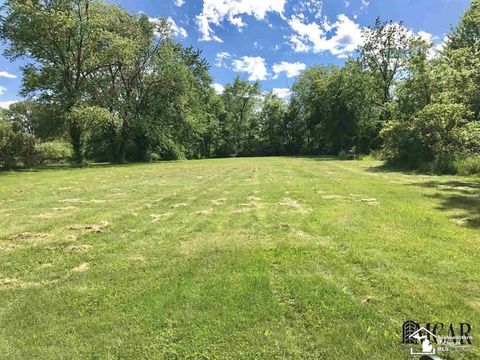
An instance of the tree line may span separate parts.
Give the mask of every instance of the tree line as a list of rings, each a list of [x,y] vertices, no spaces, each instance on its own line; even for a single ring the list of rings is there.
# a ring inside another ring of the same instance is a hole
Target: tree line
[[[453,28],[440,48],[414,34],[401,23],[376,21],[374,25],[363,30],[364,44],[341,66],[314,66],[304,71],[293,85],[289,99],[284,100],[262,89],[259,83],[252,83],[236,78],[220,95],[214,92],[208,64],[198,50],[184,47],[172,40],[169,21],[159,19],[153,21],[143,14],[132,14],[116,5],[94,0],[8,0],[3,4],[0,32],[7,45],[5,55],[12,60],[26,58],[31,62],[24,67],[21,93],[26,100],[11,105],[9,110],[2,112],[0,122],[0,170],[66,160],[80,166],[85,160],[119,162],[242,156],[300,155],[335,155],[344,158],[370,154],[383,158],[393,164],[442,172],[480,173],[480,0],[473,0],[457,25]]]

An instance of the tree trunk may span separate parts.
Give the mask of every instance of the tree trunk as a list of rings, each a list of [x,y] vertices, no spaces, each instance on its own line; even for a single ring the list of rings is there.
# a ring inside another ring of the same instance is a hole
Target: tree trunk
[[[81,131],[77,126],[73,125],[71,125],[69,131],[70,136],[72,145],[73,152],[73,156],[72,158],[73,164],[78,166],[83,164],[84,161],[83,150],[82,148],[83,146],[81,139]]]
[[[148,140],[146,136],[142,134],[143,135],[136,136],[134,140],[136,144],[138,153],[138,160],[144,162],[148,161],[149,160],[148,155],[149,146],[148,144]]]

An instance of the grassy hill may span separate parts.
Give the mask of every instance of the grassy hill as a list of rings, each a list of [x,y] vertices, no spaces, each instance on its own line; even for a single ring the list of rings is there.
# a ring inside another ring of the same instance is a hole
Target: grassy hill
[[[412,359],[401,347],[402,323],[411,319],[421,322],[471,322],[475,337],[480,321],[480,182],[470,179],[416,175],[383,171],[375,161],[341,161],[313,158],[258,158],[191,161],[125,166],[0,174],[0,355],[6,359],[344,359]],[[478,359],[479,351],[450,358]]]

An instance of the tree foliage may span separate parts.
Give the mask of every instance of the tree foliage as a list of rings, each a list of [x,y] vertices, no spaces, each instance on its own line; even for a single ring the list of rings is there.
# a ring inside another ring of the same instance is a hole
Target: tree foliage
[[[365,154],[380,150],[387,161],[419,167],[426,163],[448,163],[447,159],[478,158],[480,146],[480,0],[472,0],[471,5],[449,35],[441,51],[435,51],[433,45],[417,37],[401,23],[387,22],[377,19],[374,25],[363,30],[363,46],[341,66],[312,66],[297,78],[287,99],[282,99],[262,89],[258,82],[253,83],[237,78],[226,85],[223,94],[214,93],[208,65],[198,50],[184,47],[172,40],[169,21],[161,18],[153,20],[142,14],[133,14],[116,5],[96,0],[6,0],[2,8],[0,34],[7,42],[6,55],[11,59],[26,58],[21,94],[27,98],[2,113],[1,132],[2,168],[62,160],[71,153],[71,160],[78,164],[91,160],[116,162],[236,156],[274,155]],[[463,163],[477,164],[477,160]]]

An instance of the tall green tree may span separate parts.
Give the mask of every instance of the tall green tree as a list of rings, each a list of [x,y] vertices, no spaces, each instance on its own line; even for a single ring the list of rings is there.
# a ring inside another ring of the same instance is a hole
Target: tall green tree
[[[286,135],[285,122],[285,118],[287,107],[286,102],[272,94],[267,94],[262,103],[262,108],[259,115],[260,123],[260,135],[261,150],[260,154],[265,155],[281,155],[285,154]]]
[[[224,92],[221,97],[224,103],[225,113],[222,117],[220,124],[222,136],[222,143],[219,150],[220,155],[227,156],[247,155],[251,153],[248,145],[252,140],[258,128],[258,119],[257,115],[261,89],[259,83],[251,84],[237,77],[232,84],[226,84]]]
[[[377,18],[374,26],[363,30],[364,44],[359,48],[361,62],[372,74],[375,77],[379,93],[379,101],[382,105],[391,101],[393,94],[392,89],[400,72],[404,68],[409,52],[411,35],[407,28],[403,27],[403,23],[397,23],[392,21],[384,22],[379,18]]]
[[[405,70],[406,74],[404,78],[398,85],[396,91],[397,100],[401,117],[407,119],[414,115],[418,111],[422,109],[433,101],[436,93],[438,93],[438,84],[435,78],[434,69],[435,63],[429,57],[432,51],[432,45],[419,38],[412,40],[411,44],[410,55],[405,65]]]
[[[472,0],[470,6],[463,15],[459,23],[448,36],[447,43],[435,73],[437,83],[443,90],[441,94],[443,102],[449,101],[450,102],[464,104],[468,109],[474,113],[474,119],[480,119],[480,0]]]
[[[1,36],[9,42],[9,46],[5,53],[12,60],[22,57],[32,61],[24,68],[22,95],[34,96],[45,101],[57,104],[66,121],[65,116],[79,101],[86,93],[90,79],[95,73],[111,64],[114,44],[111,40],[117,36],[108,29],[109,13],[121,10],[113,5],[89,0],[41,0],[35,1],[7,0],[3,6],[4,14],[0,31]],[[81,130],[73,123],[65,121],[71,139],[76,161],[82,161],[82,150],[77,146],[80,144]]]
[[[459,23],[448,36],[448,47],[453,50],[457,49],[468,48],[473,49],[477,47],[480,40],[480,0],[472,0],[469,7],[462,16]]]

